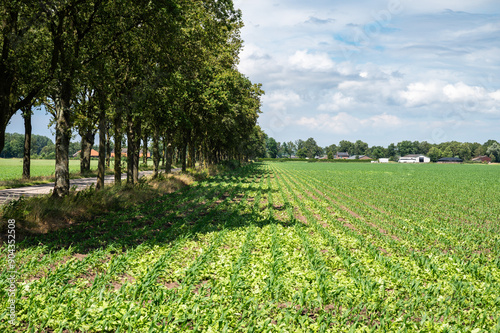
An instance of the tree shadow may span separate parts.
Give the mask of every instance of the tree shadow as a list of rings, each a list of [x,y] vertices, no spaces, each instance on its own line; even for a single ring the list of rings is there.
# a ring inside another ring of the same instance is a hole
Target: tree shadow
[[[198,235],[229,229],[241,228],[252,224],[261,227],[270,224],[279,224],[285,227],[293,226],[297,221],[282,221],[271,216],[265,217],[260,211],[271,207],[266,198],[269,193],[278,191],[267,187],[261,188],[259,183],[272,172],[264,169],[261,163],[253,163],[229,173],[223,174],[148,201],[129,211],[115,212],[96,217],[91,220],[45,234],[31,235],[18,244],[18,248],[28,248],[43,245],[51,252],[71,247],[75,253],[85,254],[95,250],[111,247],[123,251],[136,247],[142,244],[150,246],[173,243],[180,237],[192,237],[196,239]],[[262,201],[256,202],[260,194]],[[279,210],[287,208],[280,205]],[[254,198],[251,194],[257,194]]]

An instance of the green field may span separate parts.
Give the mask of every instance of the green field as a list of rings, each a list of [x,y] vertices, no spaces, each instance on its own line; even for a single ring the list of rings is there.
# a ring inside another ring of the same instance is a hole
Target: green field
[[[20,179],[22,176],[23,160],[18,158],[0,158],[0,181]],[[41,160],[32,159],[31,162],[31,170],[30,172],[32,177],[43,176],[50,176],[54,174],[55,168],[55,160],[47,160],[39,159]],[[69,160],[69,166],[70,172],[80,172],[80,160]],[[97,160],[91,160],[91,169],[97,169]]]
[[[20,242],[16,259],[18,271],[16,305],[19,332],[174,332],[183,331],[230,332],[500,332],[500,167],[492,165],[454,165],[346,164],[289,162],[255,164],[194,184],[175,193],[159,197],[133,211],[104,215],[91,222]],[[1,274],[0,332],[13,330],[7,322],[7,272]],[[6,246],[1,250],[0,265],[6,267]]]

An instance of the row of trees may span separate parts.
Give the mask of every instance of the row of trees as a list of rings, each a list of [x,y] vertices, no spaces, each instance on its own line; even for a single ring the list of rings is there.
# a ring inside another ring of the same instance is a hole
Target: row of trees
[[[196,161],[211,164],[227,159],[249,159],[263,146],[264,135],[256,123],[260,107],[261,86],[252,83],[237,70],[238,55],[242,45],[240,30],[242,26],[241,13],[234,8],[232,0],[99,0],[87,1],[73,0],[39,1],[2,1],[0,13],[1,28],[0,89],[0,152],[4,149],[6,127],[11,117],[20,110],[25,118],[26,137],[25,144],[25,159],[29,161],[32,106],[43,104],[52,115],[56,133],[55,154],[56,159],[54,196],[65,196],[69,191],[69,151],[72,132],[77,131],[82,139],[82,171],[90,167],[90,150],[94,144],[95,134],[99,136],[99,161],[97,189],[104,185],[105,156],[113,149],[120,153],[125,136],[127,147],[127,182],[134,183],[138,181],[139,152],[141,144],[152,142],[155,170],[157,174],[161,155],[166,158],[166,170],[170,170],[174,150],[179,154],[183,169],[195,166]],[[115,184],[121,181],[121,154],[115,154]]]
[[[463,143],[455,141],[432,144],[425,141],[421,142],[417,141],[402,141],[396,144],[392,143],[386,147],[378,146],[369,147],[368,143],[359,140],[352,142],[344,140],[340,141],[338,145],[334,144],[323,148],[317,145],[316,141],[312,137],[305,141],[301,140],[280,143],[271,137],[266,137],[266,156],[271,158],[296,156],[302,158],[313,158],[317,156],[327,155],[328,159],[333,159],[336,152],[346,152],[350,155],[367,155],[374,159],[383,158],[389,158],[396,159],[400,156],[404,156],[410,154],[421,154],[428,155],[432,161],[436,161],[440,158],[445,157],[458,157],[464,160],[469,160],[475,156],[486,155],[491,156],[493,161],[500,162],[500,144],[494,140],[489,140],[483,144],[467,142]]]

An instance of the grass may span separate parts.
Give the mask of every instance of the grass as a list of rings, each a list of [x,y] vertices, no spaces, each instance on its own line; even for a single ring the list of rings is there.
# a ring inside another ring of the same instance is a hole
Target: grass
[[[22,174],[23,160],[18,158],[12,158],[8,159],[0,158],[0,190],[5,189],[22,187],[50,183],[55,181],[54,174],[55,164],[55,160],[31,160],[31,178],[28,180],[22,180]],[[94,159],[91,160],[91,171],[82,175],[80,172],[80,161],[71,159],[69,162],[70,179],[93,177],[97,177],[97,167],[98,161]],[[152,170],[153,166],[150,160],[147,167],[141,164],[140,166],[140,170]],[[111,160],[111,169],[106,171],[106,175],[113,174],[113,160]]]
[[[203,177],[171,193],[153,195],[144,203],[105,213],[58,230],[28,237],[18,243],[16,250],[17,279],[16,308],[18,323],[14,328],[6,322],[6,301],[0,304],[0,330],[7,332],[79,331],[90,332],[172,332],[187,331],[222,332],[500,332],[500,219],[499,202],[500,184],[496,167],[468,165],[418,165],[290,163],[256,163],[208,178]],[[6,299],[6,272],[0,275],[0,294]],[[0,249],[0,265],[6,266],[7,246]]]

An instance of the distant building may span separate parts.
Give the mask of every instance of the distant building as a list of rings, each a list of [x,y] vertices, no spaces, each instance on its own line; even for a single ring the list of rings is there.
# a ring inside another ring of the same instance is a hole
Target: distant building
[[[97,157],[95,158],[99,157],[99,155],[98,151],[97,151],[93,149],[91,149],[91,153],[90,156],[91,158],[93,157]],[[79,157],[80,155],[81,150],[77,151],[74,155],[73,153],[73,157]]]
[[[349,154],[346,152],[337,152],[334,157],[336,159],[347,159],[349,158]]]
[[[479,156],[472,158],[471,162],[472,161],[475,162],[482,162],[487,163],[491,162],[492,159],[489,157],[485,155],[481,155],[483,156]]]
[[[430,158],[426,156],[417,154],[410,154],[399,158],[398,162],[401,163],[428,163],[430,162]]]
[[[444,163],[463,163],[463,160],[459,158],[453,157],[443,157],[445,158],[441,158],[436,162],[441,164]]]
[[[126,148],[122,148],[121,151],[121,156],[123,157],[127,157],[128,155],[128,149]],[[113,159],[115,157],[115,153],[114,150],[113,150],[110,155]],[[139,157],[143,157],[143,155],[142,148],[139,152]],[[148,150],[147,154],[147,158],[150,158],[151,156],[151,154]]]
[[[389,163],[389,158],[379,158],[379,163]]]
[[[373,159],[368,156],[364,155],[353,155],[347,158],[348,159],[350,160],[355,159],[366,160],[370,160]]]

